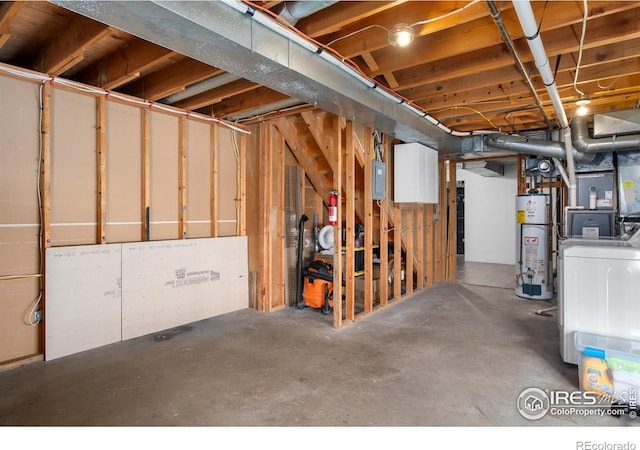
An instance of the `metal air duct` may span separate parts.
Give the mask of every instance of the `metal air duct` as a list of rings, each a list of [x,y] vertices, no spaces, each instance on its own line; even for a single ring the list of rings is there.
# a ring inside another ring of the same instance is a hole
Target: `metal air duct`
[[[323,52],[314,44],[245,3],[231,0],[205,2],[191,1],[76,1],[50,0],[55,4],[225,71],[270,88],[347,119],[394,136],[406,142],[418,142],[435,149],[455,152],[460,147],[460,139],[434,119],[405,103],[327,52]]]
[[[593,139],[589,137],[587,123],[585,117],[575,117],[571,124],[571,128],[573,135],[573,144],[575,148],[584,153],[596,153],[614,151],[640,150],[640,135],[615,136],[608,138],[603,138]]]
[[[292,25],[294,25],[301,19],[337,3],[337,1],[284,1],[274,12]]]

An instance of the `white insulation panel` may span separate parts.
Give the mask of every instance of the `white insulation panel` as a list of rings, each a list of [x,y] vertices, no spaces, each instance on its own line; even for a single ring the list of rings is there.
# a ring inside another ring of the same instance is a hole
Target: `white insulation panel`
[[[128,339],[242,309],[248,308],[248,282],[247,237],[225,237],[221,238],[158,241],[122,244],[123,295],[122,300],[123,317],[122,326],[123,339]]]
[[[120,341],[121,337],[121,243],[97,246],[81,246],[46,248],[46,297],[45,320],[46,327],[45,350],[45,359],[50,360]]]

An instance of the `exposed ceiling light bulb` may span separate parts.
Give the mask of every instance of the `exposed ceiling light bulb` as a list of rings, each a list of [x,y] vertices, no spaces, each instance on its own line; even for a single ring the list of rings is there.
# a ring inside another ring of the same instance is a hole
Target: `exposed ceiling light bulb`
[[[395,26],[388,32],[388,40],[390,45],[403,47],[409,45],[413,41],[414,37],[414,30],[408,25],[403,23]]]
[[[581,99],[576,102],[577,109],[575,113],[579,116],[584,116],[588,114],[589,112],[588,105],[591,103],[590,100],[585,99]]]

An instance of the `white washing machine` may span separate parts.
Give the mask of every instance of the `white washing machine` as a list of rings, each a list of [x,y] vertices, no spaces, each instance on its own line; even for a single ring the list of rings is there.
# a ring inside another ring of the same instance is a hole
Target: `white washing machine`
[[[574,345],[574,338],[576,331],[580,331],[605,336],[636,340],[640,339],[640,249],[623,240],[605,240],[567,239],[560,243],[558,263],[558,314],[560,338],[560,349],[563,360],[568,363],[579,364],[579,354]]]

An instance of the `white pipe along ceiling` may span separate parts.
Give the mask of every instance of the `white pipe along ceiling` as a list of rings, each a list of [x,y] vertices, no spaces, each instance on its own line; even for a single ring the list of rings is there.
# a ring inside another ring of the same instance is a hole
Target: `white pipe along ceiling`
[[[639,136],[616,137],[608,139],[588,139],[584,119],[573,118],[574,138],[565,113],[543,45],[537,31],[538,27],[529,1],[514,1],[513,4],[543,80],[557,113],[564,141],[560,142],[491,132],[483,130],[460,132],[450,129],[418,107],[407,102],[394,92],[378,84],[328,51],[279,23],[271,17],[241,1],[225,0],[212,2],[156,1],[133,2],[127,1],[83,1],[49,0],[55,4],[225,71],[235,76],[257,83],[324,110],[396,137],[405,142],[417,142],[454,157],[464,153],[463,149],[477,144],[479,138],[482,146],[525,154],[543,156],[567,161],[567,180],[571,191],[570,202],[575,206],[575,161],[589,162],[594,159],[594,152],[639,149]],[[294,17],[310,10],[327,6],[332,2],[285,3],[287,9]]]

